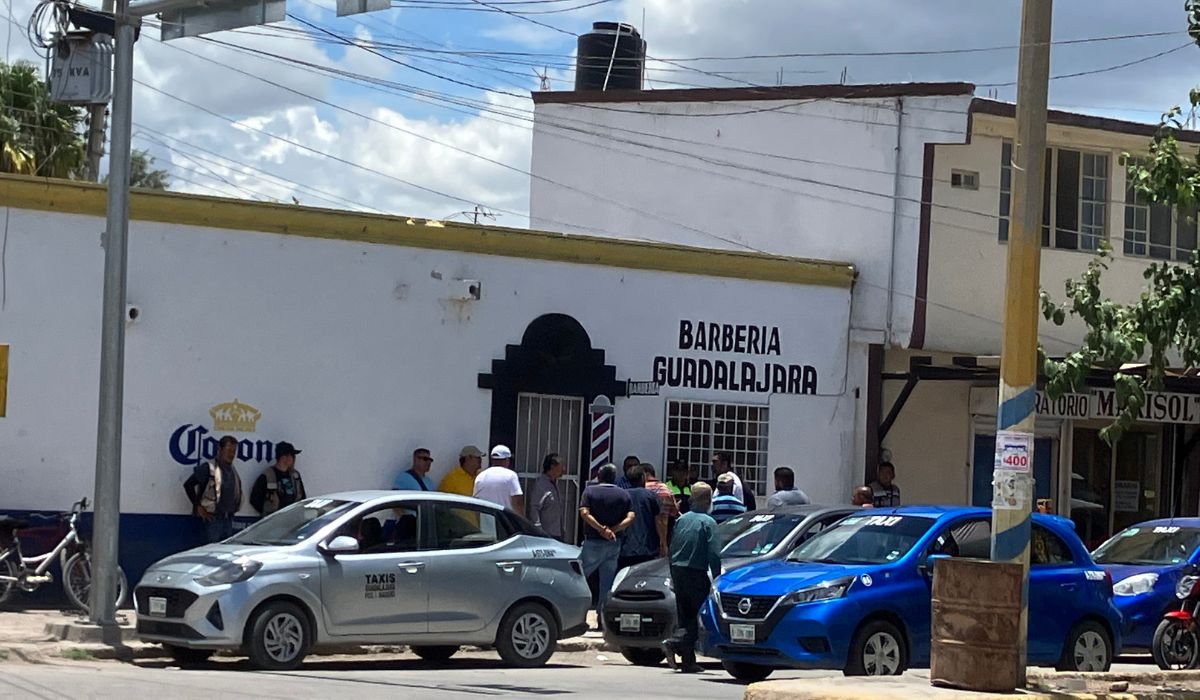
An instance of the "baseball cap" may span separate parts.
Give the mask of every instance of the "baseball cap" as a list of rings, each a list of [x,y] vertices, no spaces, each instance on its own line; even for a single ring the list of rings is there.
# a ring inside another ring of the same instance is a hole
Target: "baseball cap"
[[[726,483],[731,483],[735,482],[735,475],[731,472],[726,472],[721,474],[717,478],[717,483],[721,484]]]
[[[483,453],[479,448],[473,445],[467,445],[461,449],[459,457],[461,458],[472,457],[482,457]]]
[[[496,445],[492,450],[490,456],[493,459],[508,459],[512,457],[511,451],[506,445]]]
[[[276,459],[277,458],[290,455],[297,455],[301,453],[301,450],[297,449],[290,442],[282,441],[277,443],[275,450]]]

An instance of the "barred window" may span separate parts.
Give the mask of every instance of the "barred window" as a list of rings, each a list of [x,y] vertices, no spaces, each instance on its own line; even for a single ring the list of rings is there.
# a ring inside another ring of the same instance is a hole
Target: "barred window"
[[[671,400],[667,401],[666,422],[665,466],[682,459],[691,467],[697,479],[712,479],[711,455],[716,451],[728,453],[744,487],[761,496],[766,494],[768,444],[769,407],[763,406]]]
[[[1042,246],[1060,249],[1093,251],[1098,250],[1100,241],[1107,237],[1105,208],[1107,203],[1108,181],[1108,158],[1106,154],[1084,152],[1062,148],[1051,147],[1046,150],[1043,197]],[[1000,242],[1008,240],[1012,214],[1013,144],[1006,139],[1002,144],[998,232]]]
[[[1124,253],[1130,256],[1145,257],[1186,262],[1197,248],[1197,209],[1183,210],[1164,203],[1151,203],[1136,191],[1131,178],[1127,178],[1125,212]]]

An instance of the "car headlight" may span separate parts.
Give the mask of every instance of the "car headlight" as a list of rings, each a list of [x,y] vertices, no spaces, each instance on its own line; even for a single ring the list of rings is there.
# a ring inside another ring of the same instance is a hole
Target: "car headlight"
[[[670,591],[674,591],[672,578],[668,577],[664,581],[665,587]]]
[[[787,595],[784,600],[783,604],[797,605],[825,601],[844,597],[854,580],[853,576],[824,582],[797,590]]]
[[[262,562],[246,557],[240,557],[219,567],[211,573],[194,580],[201,585],[212,586],[241,582],[247,580],[260,570],[262,566]]]
[[[721,607],[720,595],[716,583],[714,582],[711,587],[710,592],[710,598],[715,610],[720,611]]]
[[[1113,589],[1114,595],[1121,596],[1130,596],[1143,594],[1151,592],[1158,578],[1158,573],[1144,573],[1128,577],[1114,584]]]
[[[620,570],[617,574],[610,589],[610,593],[616,590],[627,577],[629,573],[629,566]]]

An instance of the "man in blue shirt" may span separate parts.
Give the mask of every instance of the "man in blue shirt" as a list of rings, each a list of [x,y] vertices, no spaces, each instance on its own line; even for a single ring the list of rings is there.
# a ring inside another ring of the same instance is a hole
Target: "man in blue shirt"
[[[618,562],[618,570],[646,562],[667,554],[668,532],[667,513],[662,509],[659,495],[644,486],[645,474],[642,465],[630,468],[625,474],[631,487],[626,490],[631,502],[630,508],[635,514],[635,518],[622,540],[620,556]]]
[[[721,564],[715,532],[717,525],[713,518],[707,514],[712,502],[712,488],[702,482],[691,486],[691,509],[677,520],[670,548],[670,569],[672,586],[676,599],[678,626],[673,636],[661,645],[671,668],[687,673],[697,673],[704,670],[696,662],[695,646],[699,631],[699,612],[710,591],[710,578],[715,579],[720,573]],[[675,655],[680,655],[680,664],[676,662]]]
[[[417,448],[413,453],[411,468],[401,472],[396,476],[392,489],[397,490],[409,490],[432,491],[436,490],[435,483],[427,476],[433,461],[430,451],[425,448]]]
[[[747,508],[735,494],[735,477],[731,471],[719,475],[717,482],[718,495],[712,500],[711,516],[717,523],[721,523],[746,512]]]

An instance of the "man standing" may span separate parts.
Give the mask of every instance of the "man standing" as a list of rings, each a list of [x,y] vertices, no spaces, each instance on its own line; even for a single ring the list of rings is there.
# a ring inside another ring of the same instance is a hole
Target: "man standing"
[[[640,466],[644,475],[645,488],[658,496],[661,508],[665,514],[670,525],[680,515],[673,493],[667,485],[657,479],[656,470],[652,464],[642,462]],[[666,556],[665,550],[661,556]]]
[[[306,498],[306,494],[301,475],[295,468],[296,458],[301,452],[288,442],[282,441],[275,446],[276,464],[264,470],[255,482],[249,499],[252,506],[260,515],[265,516]]]
[[[873,493],[873,505],[878,508],[887,507],[901,506],[901,496],[899,487],[894,483],[895,475],[895,466],[890,462],[882,462],[877,471],[877,479],[869,485]]]
[[[621,550],[621,542],[618,536],[632,524],[635,518],[629,493],[615,485],[617,470],[616,465],[608,464],[601,467],[597,474],[598,484],[586,488],[583,494],[579,511],[585,526],[585,530],[581,556],[584,576],[589,577],[595,572],[599,571],[599,585],[597,599],[597,618],[602,628],[605,623],[603,616],[604,607],[618,569],[618,561]]]
[[[704,670],[696,663],[695,647],[699,630],[698,614],[710,591],[710,578],[715,579],[720,573],[720,562],[715,535],[716,523],[706,512],[711,505],[712,491],[707,484],[697,483],[691,487],[691,510],[681,516],[677,522],[670,550],[670,569],[672,586],[676,599],[678,626],[673,637],[663,642],[663,650],[670,666],[685,673],[697,673]],[[680,655],[680,664],[676,663],[675,655]]]
[[[490,466],[479,473],[475,479],[473,497],[494,503],[505,508],[510,508],[516,513],[525,513],[523,493],[518,476],[510,467],[512,455],[508,447],[501,444],[494,447],[490,454]]]
[[[431,479],[427,476],[433,461],[430,451],[425,448],[419,448],[413,451],[411,468],[398,474],[393,485],[393,490],[409,490],[434,491],[434,485]]]
[[[439,491],[470,497],[474,495],[474,483],[481,466],[482,452],[475,445],[467,445],[460,451],[458,466],[447,473],[438,486]]]
[[[668,525],[667,514],[662,508],[658,494],[644,487],[644,468],[640,465],[629,469],[626,475],[631,487],[627,492],[631,502],[630,508],[635,515],[634,521],[623,539],[618,564],[618,570],[667,555],[667,533]]]
[[[563,518],[563,508],[558,489],[557,482],[564,472],[563,459],[556,453],[552,453],[543,458],[542,473],[530,487],[528,502],[529,508],[529,519],[548,536],[560,541],[564,539]]]
[[[640,464],[641,460],[635,455],[630,455],[625,458],[616,482],[617,486],[624,489],[632,488],[627,476],[628,470]]]
[[[204,522],[207,541],[213,543],[222,541],[233,535],[233,518],[242,505],[242,483],[233,463],[237,453],[237,440],[231,436],[224,436],[219,440],[216,460],[199,463],[184,484],[185,492],[193,506],[193,512]]]
[[[786,505],[802,505],[809,504],[810,500],[806,493],[796,488],[794,471],[790,467],[782,466],[775,469],[774,478],[776,492],[768,499],[768,509],[773,510]]]
[[[717,487],[718,495],[712,500],[711,509],[711,517],[719,524],[746,512],[747,508],[734,493],[735,477],[730,471],[720,475],[717,479]]]
[[[669,471],[669,479],[665,484],[670,490],[675,500],[678,511],[682,514],[689,511],[691,494],[690,485],[690,470],[686,462],[680,458],[671,463]]]
[[[714,481],[709,484],[717,491],[716,479],[721,475],[726,473],[731,474],[734,481],[734,494],[740,502],[744,504],[748,510],[756,510],[756,504],[755,494],[752,489],[744,489],[742,480],[737,474],[732,464],[730,455],[725,452],[713,452],[711,459]]]

